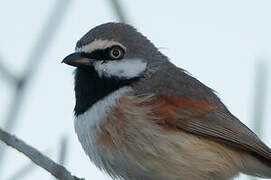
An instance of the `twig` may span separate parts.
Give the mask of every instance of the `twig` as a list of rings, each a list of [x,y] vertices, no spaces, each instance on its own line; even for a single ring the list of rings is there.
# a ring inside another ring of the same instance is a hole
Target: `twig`
[[[60,145],[59,158],[58,162],[60,163],[58,164],[64,165],[66,158],[67,153],[68,139],[65,135],[64,137],[62,137]]]
[[[8,178],[6,179],[9,180],[20,180],[27,176],[29,173],[33,171],[36,166],[31,162],[29,162],[29,163],[25,165],[14,174]]]
[[[16,85],[18,81],[18,78],[6,67],[2,61],[3,57],[2,59],[2,56],[0,56],[0,69],[1,77],[7,81],[7,82],[12,83],[13,86],[15,84]]]
[[[267,93],[267,85],[268,71],[268,67],[266,62],[260,59],[259,62],[257,62],[255,69],[256,70],[255,74],[256,78],[255,77],[254,92],[254,100],[253,109],[254,109],[252,117],[253,117],[252,122],[253,120],[253,129],[256,134],[260,137],[262,135],[262,131],[264,122],[263,123],[264,119],[263,117],[265,108],[265,101]],[[249,177],[250,180],[255,180],[258,178],[254,177]]]
[[[64,137],[62,137],[60,145],[59,156],[58,154],[59,158],[58,162],[59,164],[64,166],[66,158],[67,153],[67,149],[68,139],[65,135]]]
[[[119,0],[110,0],[114,9],[115,12],[120,22],[127,23],[127,21],[125,17],[124,13],[120,5]]]
[[[29,57],[27,59],[27,64],[26,69],[23,74],[21,78],[19,78],[16,84],[16,90],[9,109],[6,119],[4,123],[4,129],[12,132],[16,123],[18,113],[20,109],[24,95],[25,97],[26,86],[37,70],[42,61],[42,57],[43,58],[58,28],[59,27],[64,16],[68,12],[67,9],[70,4],[71,0],[58,0],[55,5],[48,19],[43,28],[40,36],[34,46],[31,52]],[[0,175],[1,173],[1,169],[5,152],[5,147],[0,144]],[[7,69],[2,69],[5,70]],[[5,71],[8,72],[10,71]]]
[[[12,175],[8,178],[6,179],[9,180],[18,180],[22,179],[32,172],[34,171],[37,166],[35,166],[35,164],[30,161]],[[43,152],[46,154],[48,154],[48,151]]]
[[[262,132],[261,133],[263,126],[263,122],[264,118],[263,118],[265,107],[265,102],[267,93],[268,71],[268,67],[266,62],[262,61],[261,61],[256,64],[256,71],[255,76],[256,76],[255,80],[254,89],[254,101],[253,110],[254,108],[253,120],[254,124],[253,125],[254,132],[259,136],[261,136]]]
[[[66,168],[56,163],[52,160],[35,149],[35,148],[28,145],[21,140],[15,137],[4,131],[0,128],[0,140],[1,140],[7,144],[7,145],[12,147],[25,155],[29,158],[36,164],[46,170],[50,173],[55,177],[59,179],[68,180],[84,180],[82,179],[72,175],[71,174]]]

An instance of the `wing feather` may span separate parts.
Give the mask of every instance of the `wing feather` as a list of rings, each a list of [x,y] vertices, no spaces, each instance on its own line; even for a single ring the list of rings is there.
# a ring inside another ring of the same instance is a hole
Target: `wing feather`
[[[255,154],[271,162],[271,150],[248,128],[228,111],[224,108],[218,107],[211,103],[206,100],[202,100],[194,99],[183,96],[171,95],[173,96],[157,96],[152,100],[151,104],[156,104],[155,112],[153,112],[163,119],[158,121],[158,124],[170,126],[172,130],[176,130],[181,129],[195,134],[212,138],[224,143],[230,144],[234,146],[250,152]]]

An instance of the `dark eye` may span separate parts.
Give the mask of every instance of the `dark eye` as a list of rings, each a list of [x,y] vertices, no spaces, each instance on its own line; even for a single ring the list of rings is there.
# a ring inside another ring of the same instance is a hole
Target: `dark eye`
[[[112,47],[109,52],[109,56],[113,59],[121,59],[123,57],[124,53],[123,49],[119,47]]]

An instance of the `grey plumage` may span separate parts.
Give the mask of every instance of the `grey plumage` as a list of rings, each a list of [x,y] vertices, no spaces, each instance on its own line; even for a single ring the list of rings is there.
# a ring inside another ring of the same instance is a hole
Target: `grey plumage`
[[[105,170],[112,176],[127,179],[137,179],[136,177],[147,180],[158,179],[210,179],[214,180],[231,178],[239,172],[271,179],[271,150],[250,130],[230,112],[217,96],[212,89],[206,86],[182,69],[178,68],[164,55],[144,36],[131,26],[123,23],[106,23],[94,28],[87,33],[78,41],[76,46],[77,52],[73,55],[66,58],[63,62],[79,67],[76,76],[76,89],[77,97],[84,92],[84,96],[79,96],[86,105],[81,113],[76,114],[77,118],[76,129],[79,138],[85,150],[97,166]],[[108,50],[114,49],[114,45],[123,47],[125,51],[124,59],[112,60],[101,59],[103,54],[107,55]],[[196,152],[197,147],[202,148],[204,152]],[[105,149],[99,145],[100,140],[104,143]],[[129,89],[129,93],[118,93],[125,90]],[[150,153],[151,155],[144,158],[140,157]],[[163,161],[171,165],[166,167]],[[89,46],[82,52],[81,48]],[[98,122],[92,122],[88,119],[93,119]],[[104,137],[110,136],[105,142]],[[124,71],[126,76],[120,76]],[[100,46],[95,50],[95,45]],[[122,157],[127,157],[126,162]],[[107,117],[99,117],[103,114]],[[138,150],[132,149],[138,146]],[[106,103],[111,104],[108,108]],[[99,95],[99,100],[95,94]],[[93,103],[88,103],[94,99]],[[93,113],[90,117],[88,113]],[[138,144],[143,144],[140,148]],[[118,149],[116,153],[114,148]]]
[[[168,61],[168,58],[159,51],[154,45],[151,41],[150,41],[143,35],[130,25],[121,23],[108,23],[97,26],[86,33],[76,44],[76,48],[79,48],[92,42],[97,39],[106,40],[113,40],[117,42],[121,42],[125,47],[129,47],[126,53],[126,59],[133,59],[137,58],[148,61],[148,66],[147,70],[152,72],[162,63]]]

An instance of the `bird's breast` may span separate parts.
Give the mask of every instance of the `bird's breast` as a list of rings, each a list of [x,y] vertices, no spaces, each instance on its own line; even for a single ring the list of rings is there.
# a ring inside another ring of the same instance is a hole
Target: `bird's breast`
[[[109,115],[121,96],[131,91],[131,88],[127,87],[123,87],[115,91],[94,104],[85,112],[77,116],[74,121],[74,125],[76,133],[83,148],[85,152],[89,157],[99,168],[103,168],[107,166],[104,162],[114,158],[114,153],[109,149],[105,148],[99,143],[107,134],[102,129],[102,125]]]
[[[136,180],[140,179],[145,180],[162,180],[191,179],[195,180],[202,179],[214,180],[219,179],[226,179],[237,174],[239,167],[231,165],[241,162],[239,153],[225,146],[210,139],[199,137],[181,130],[173,127],[168,128],[160,124],[168,113],[161,113],[157,114],[158,107],[160,106],[153,96],[135,96],[128,93],[133,90],[126,87],[115,91],[93,105],[85,112],[79,115],[75,120],[75,129],[84,150],[94,164],[101,169],[105,170],[111,176],[117,178],[122,177],[123,179]],[[162,110],[169,106],[163,106]]]

